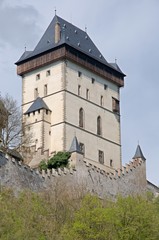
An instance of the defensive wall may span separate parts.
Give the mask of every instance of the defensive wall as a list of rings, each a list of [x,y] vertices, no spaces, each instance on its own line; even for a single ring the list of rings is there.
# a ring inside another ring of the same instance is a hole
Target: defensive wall
[[[39,169],[32,169],[28,166],[18,161],[13,158],[6,158],[2,152],[0,155],[0,185],[8,187],[13,189],[15,193],[28,189],[37,192],[48,190],[49,191],[56,188],[58,182],[64,187],[71,190],[76,189],[76,191],[82,189],[86,192],[89,192],[97,195],[102,198],[105,196],[113,198],[119,194],[125,196],[130,195],[143,194],[147,191],[150,191],[157,195],[159,194],[159,189],[154,185],[146,180],[146,161],[140,158],[134,159],[128,164],[120,169],[114,171],[114,173],[106,171],[88,162],[84,159],[82,154],[76,153],[72,153],[70,161],[70,168],[57,169],[56,171],[55,169],[39,172]]]

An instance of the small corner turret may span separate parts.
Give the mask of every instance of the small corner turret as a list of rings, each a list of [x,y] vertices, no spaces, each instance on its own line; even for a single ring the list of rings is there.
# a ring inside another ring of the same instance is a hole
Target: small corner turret
[[[145,161],[146,159],[143,154],[141,148],[139,144],[138,143],[137,148],[135,154],[133,158],[134,159],[139,159],[139,158]]]

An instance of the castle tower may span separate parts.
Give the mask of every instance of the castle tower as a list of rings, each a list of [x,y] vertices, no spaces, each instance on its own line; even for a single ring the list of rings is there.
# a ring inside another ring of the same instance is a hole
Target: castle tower
[[[87,160],[99,163],[112,168],[121,168],[121,151],[120,128],[120,87],[124,87],[124,79],[125,75],[120,69],[116,63],[111,64],[107,62],[101,53],[92,41],[87,33],[56,15],[55,16],[39,42],[33,51],[26,51],[16,63],[17,67],[17,72],[22,78],[22,109],[24,117],[24,124],[26,128],[33,131],[34,135],[32,145],[36,145],[36,149],[41,148],[44,152],[48,147],[50,155],[58,151],[68,151],[75,133],[84,156]],[[38,97],[42,100],[45,107],[32,111],[32,107],[36,102]],[[42,131],[42,126],[45,131]]]

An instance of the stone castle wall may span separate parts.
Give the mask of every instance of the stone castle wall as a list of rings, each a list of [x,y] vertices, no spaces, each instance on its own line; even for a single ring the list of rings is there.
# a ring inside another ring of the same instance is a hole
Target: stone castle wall
[[[0,182],[1,186],[5,186],[13,189],[16,193],[25,189],[29,189],[37,192],[46,190],[50,191],[56,187],[57,183],[61,183],[64,188],[68,187],[71,189],[84,189],[84,191],[96,194],[100,197],[108,196],[113,198],[117,195],[120,194],[124,196],[144,193],[149,190],[146,178],[146,172],[145,161],[141,159],[134,160],[129,164],[121,169],[116,170],[114,173],[108,172],[97,167],[83,160],[83,158],[80,154],[76,154],[76,161],[74,167],[69,169],[65,168],[63,169],[43,171],[41,174],[38,170],[34,170],[30,168],[30,167],[19,162],[14,159],[6,159],[4,156],[2,162],[2,155],[0,161]],[[150,190],[153,192],[154,188]],[[156,187],[155,192],[158,191]]]

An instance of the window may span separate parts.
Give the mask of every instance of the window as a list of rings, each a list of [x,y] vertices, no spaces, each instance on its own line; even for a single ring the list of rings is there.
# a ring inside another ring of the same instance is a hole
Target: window
[[[104,90],[108,89],[107,88],[107,85],[105,83],[104,85]]]
[[[86,89],[86,98],[88,101],[89,97],[89,89]]]
[[[97,135],[102,135],[102,127],[101,124],[102,126],[101,122],[101,118],[102,117],[98,116],[97,121]]]
[[[46,76],[50,76],[51,75],[51,71],[49,70],[46,71]]]
[[[39,80],[40,78],[40,74],[37,74],[36,76],[36,80]]]
[[[92,78],[92,84],[94,84],[95,80],[96,79]]]
[[[104,164],[104,152],[100,150],[98,152],[98,159],[99,163]]]
[[[83,108],[80,108],[79,113],[79,127],[83,128],[84,126],[84,112]]]
[[[40,109],[38,109],[38,114],[40,114]]]
[[[33,115],[35,115],[35,111],[33,111]]]
[[[36,99],[38,96],[38,88],[35,88],[34,91],[34,98]]]
[[[46,108],[46,115],[48,115],[48,110]]]
[[[79,143],[80,150],[83,154],[84,156],[85,154],[85,145],[83,143]]]
[[[78,77],[81,77],[82,76],[82,72],[78,71]]]
[[[119,100],[115,99],[116,98],[112,98],[112,106],[113,112],[119,113],[120,111]]]
[[[100,99],[100,105],[103,106],[104,104],[103,96],[101,96]]]
[[[28,113],[28,117],[30,117],[30,113]]]
[[[78,94],[80,97],[81,93],[81,85],[78,85]]]
[[[114,160],[110,159],[110,167],[113,167],[113,161]]]
[[[44,96],[48,95],[47,94],[47,84],[45,84],[44,87]]]

